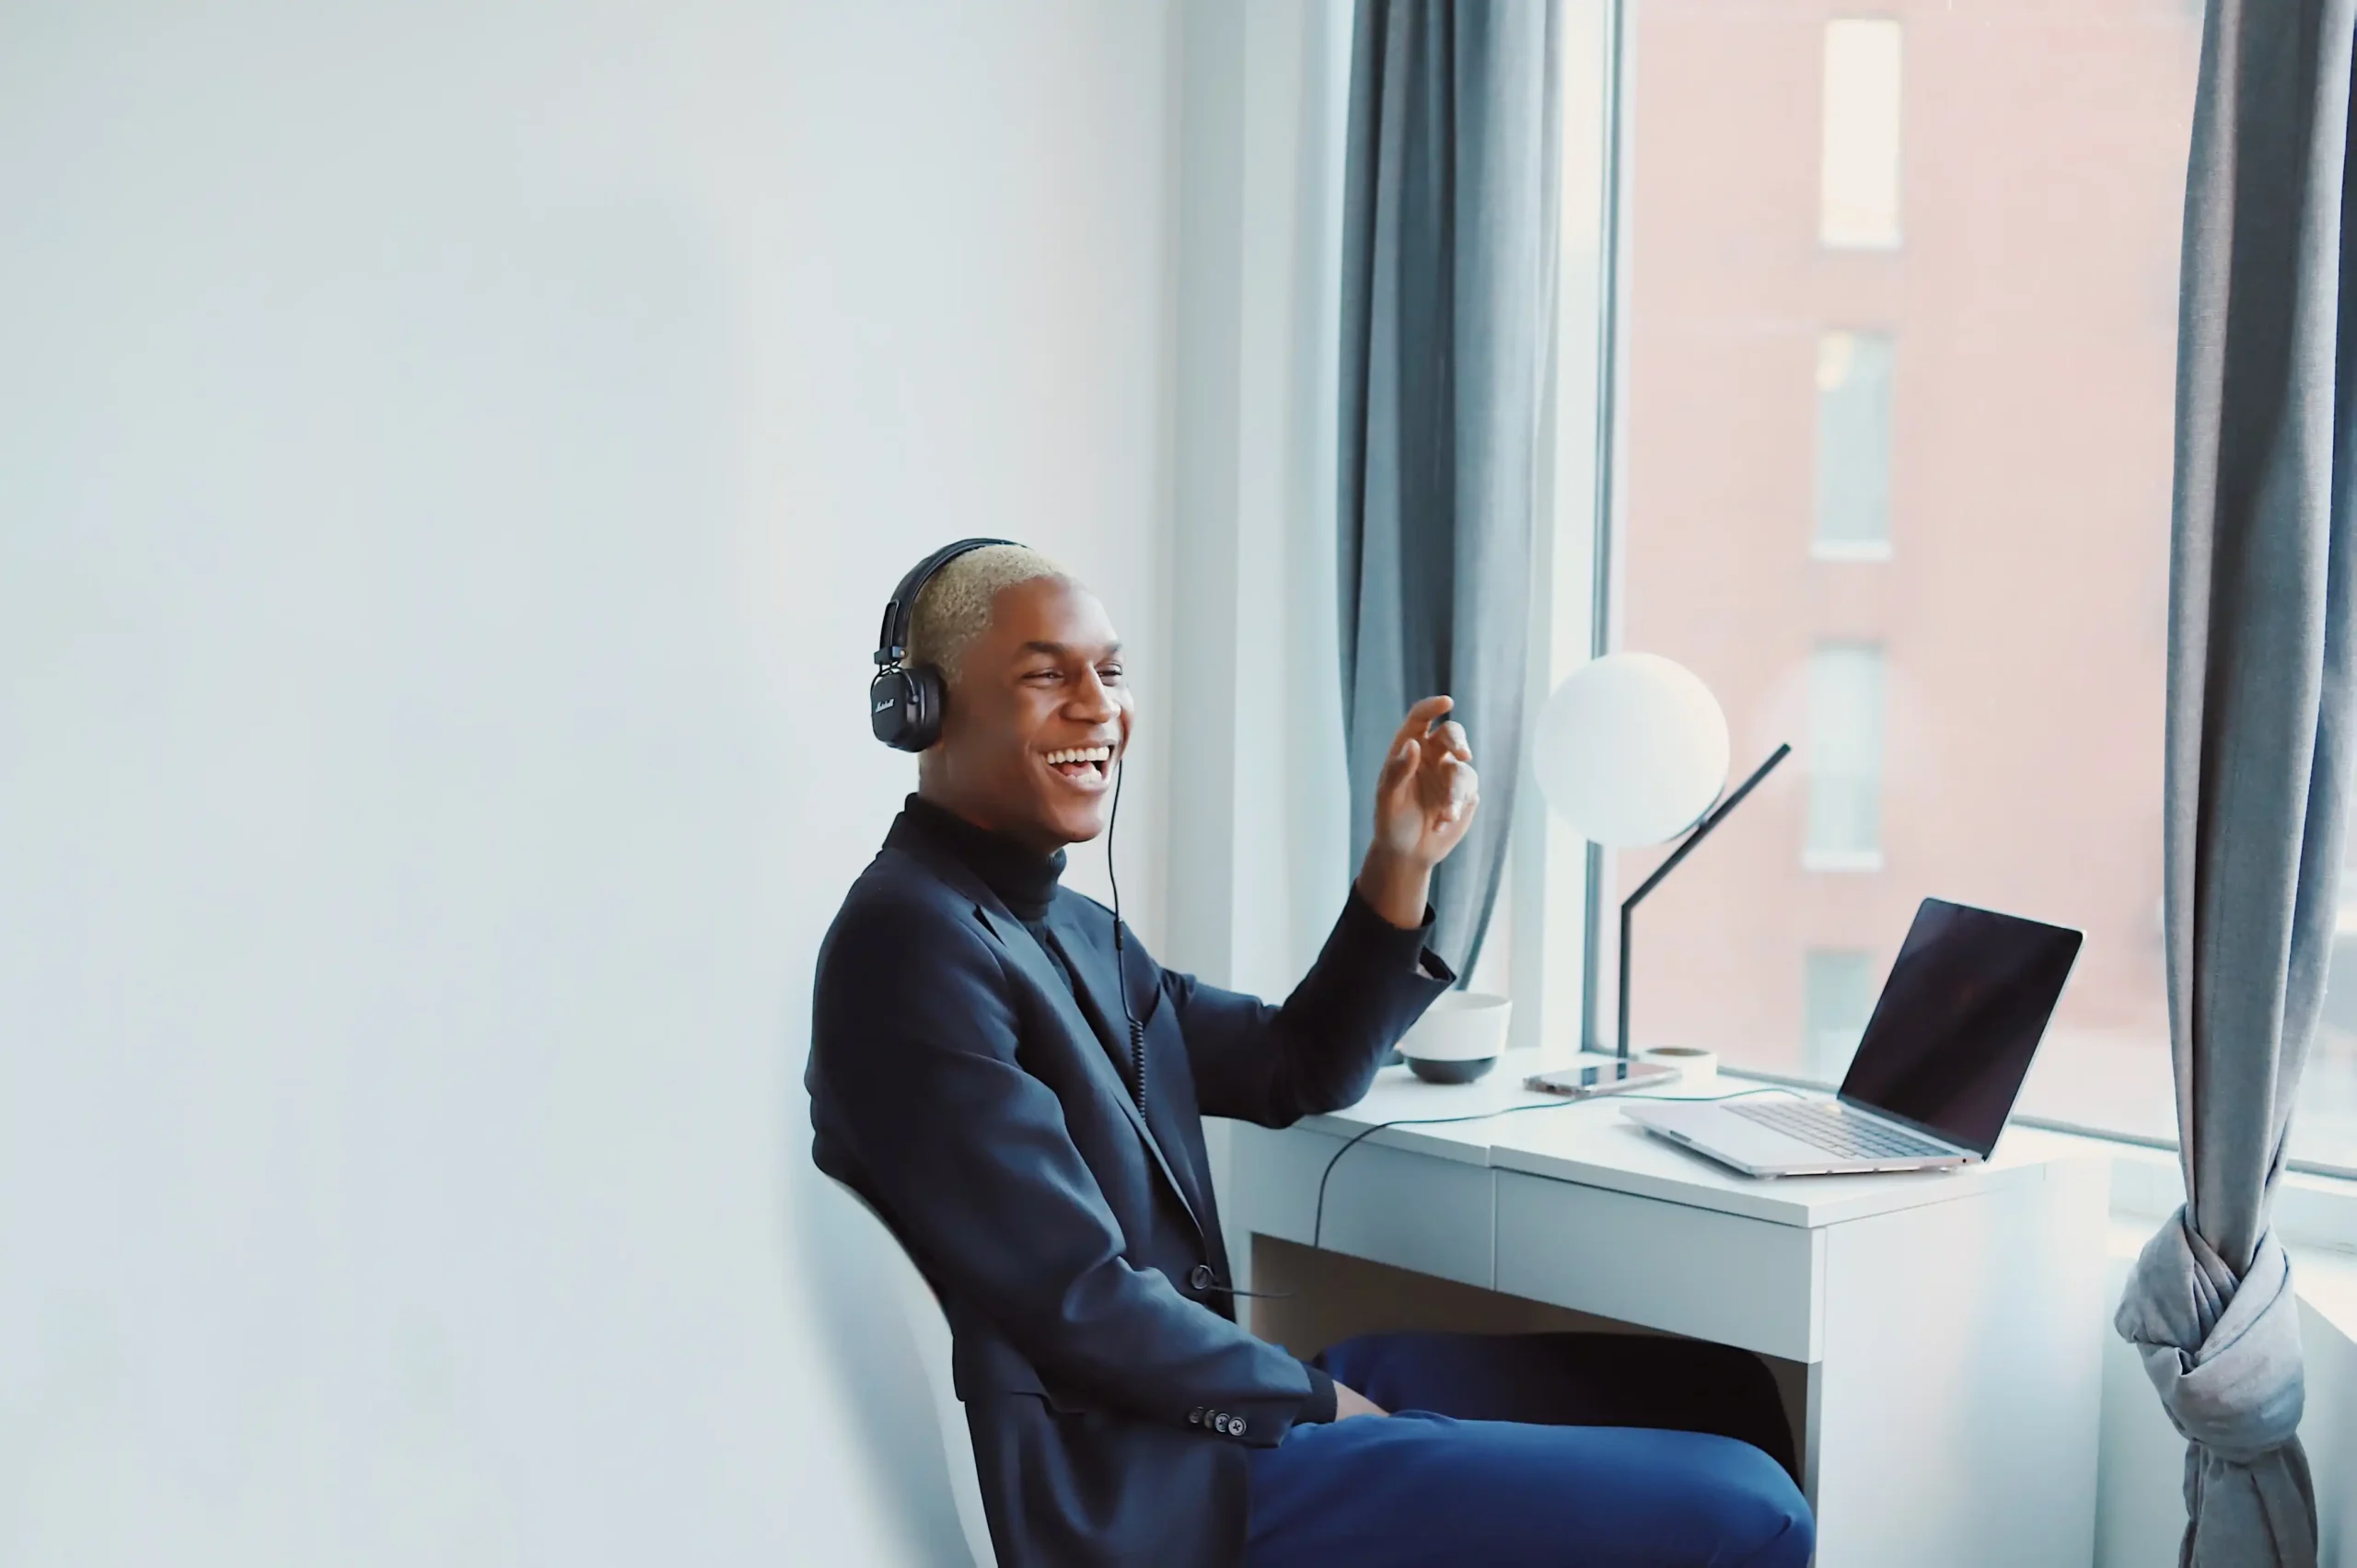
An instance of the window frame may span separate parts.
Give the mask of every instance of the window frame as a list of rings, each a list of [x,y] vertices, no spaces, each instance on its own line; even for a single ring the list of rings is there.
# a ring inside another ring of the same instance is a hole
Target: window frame
[[[1550,604],[1550,614],[1581,613],[1587,621],[1588,658],[1609,655],[1620,644],[1617,543],[1627,522],[1619,470],[1622,394],[1627,377],[1625,330],[1630,149],[1626,125],[1630,0],[1604,0],[1597,261],[1592,366],[1564,362],[1573,334],[1558,330],[1557,387],[1572,376],[1591,375],[1595,396],[1593,483],[1586,506],[1558,489],[1543,541],[1547,560],[1584,554],[1588,595],[1585,605]],[[1557,928],[1567,914],[1577,923],[1575,939],[1581,958],[1576,1006],[1580,1049],[1609,1051],[1612,1044],[1598,1028],[1607,931],[1605,902],[1609,877],[1603,848],[1590,842],[1583,847],[1578,909],[1565,912],[1550,891],[1533,888],[1529,898],[1540,926]],[[2357,1147],[2345,1163],[2296,1156],[2284,1160],[2284,1172],[2303,1179],[2279,1182],[2279,1200],[2297,1208],[2299,1240],[2357,1252]],[[2154,1151],[2179,1156],[2180,1141],[2017,1112],[2008,1123],[2097,1141],[2115,1150],[2114,1169],[2142,1171],[2130,1182],[2140,1195],[2153,1183]],[[1542,807],[1515,836],[1541,841],[1514,863],[1537,869],[1561,852]],[[1723,1064],[1724,1074],[1765,1084],[1830,1092],[1839,1086],[1814,1079]],[[1888,540],[1871,552],[1819,554],[1812,518],[1812,552],[1817,559],[1887,560]],[[1532,712],[1550,689],[1541,671]],[[1552,936],[1538,936],[1533,950],[1552,945]],[[1558,318],[1571,302],[1559,291]]]

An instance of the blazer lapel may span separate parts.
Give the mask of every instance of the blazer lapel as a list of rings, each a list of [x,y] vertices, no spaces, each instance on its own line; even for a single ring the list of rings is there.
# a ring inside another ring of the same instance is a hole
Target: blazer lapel
[[[1124,1073],[1116,1067],[1102,1040],[1052,961],[1028,930],[994,899],[987,895],[976,900],[976,912],[1018,964],[1047,994],[1109,1096],[1120,1107],[1201,1237],[1205,1234],[1203,1223],[1189,1192],[1139,1110]],[[1083,989],[1093,991],[1097,982],[1089,977],[1088,944],[1065,936],[1064,948]],[[1120,1017],[1117,1002],[1112,1016]]]
[[[1117,955],[1066,913],[1066,904],[1061,900],[1051,909],[1048,920],[1074,970],[1083,1003],[1099,1040],[1105,1042],[1110,1063],[1127,1089],[1131,1075],[1129,1033],[1116,971]],[[1193,1171],[1184,1161],[1184,1144],[1166,1141],[1153,1127],[1158,1109],[1166,1123],[1169,1120],[1167,1104],[1148,1092],[1148,1107],[1140,1123],[1201,1234],[1209,1235],[1203,1217],[1211,1206],[1190,1179]],[[1141,987],[1132,973],[1129,1002],[1142,1018],[1150,1013],[1151,993]],[[1178,1148],[1181,1157],[1175,1163],[1167,1156],[1167,1148]]]

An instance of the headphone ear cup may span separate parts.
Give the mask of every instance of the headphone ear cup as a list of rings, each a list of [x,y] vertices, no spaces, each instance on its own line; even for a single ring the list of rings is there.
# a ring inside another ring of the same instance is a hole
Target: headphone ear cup
[[[913,717],[907,672],[896,668],[879,671],[871,680],[869,698],[871,730],[877,739],[895,749],[904,749],[903,739]]]
[[[911,721],[900,746],[911,753],[929,749],[940,738],[946,698],[946,686],[939,672],[930,666],[919,666],[905,672],[911,702]]]
[[[895,668],[879,672],[871,682],[869,703],[872,732],[877,739],[896,749],[922,753],[938,739],[946,693],[937,671],[922,665],[914,668]]]

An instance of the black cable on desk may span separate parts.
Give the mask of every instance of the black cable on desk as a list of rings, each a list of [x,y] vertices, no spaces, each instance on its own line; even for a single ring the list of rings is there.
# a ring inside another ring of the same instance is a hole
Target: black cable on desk
[[[1443,1117],[1399,1118],[1371,1125],[1348,1139],[1328,1161],[1320,1177],[1314,1213],[1311,1248],[1318,1249],[1322,1232],[1322,1214],[1329,1179],[1339,1160],[1362,1140],[1376,1132],[1398,1126],[1445,1124],[1483,1120],[1525,1111],[1561,1109],[1564,1106],[1593,1103],[1602,1099],[1629,1099],[1698,1104],[1713,1103],[1763,1094],[1783,1094],[1802,1098],[1782,1086],[1771,1086],[1724,1095],[1699,1097],[1634,1093],[1582,1096],[1547,1100],[1479,1112]]]

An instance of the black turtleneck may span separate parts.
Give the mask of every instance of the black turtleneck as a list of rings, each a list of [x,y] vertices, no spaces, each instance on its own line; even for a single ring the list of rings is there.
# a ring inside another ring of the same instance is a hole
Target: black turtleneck
[[[1063,851],[1044,854],[1004,833],[981,827],[933,802],[913,794],[906,798],[903,819],[978,877],[1032,935],[1076,997],[1080,992],[1067,955],[1048,926],[1045,920],[1067,861]],[[1108,1049],[1119,1051],[1126,1048],[1108,1041]]]
[[[1019,920],[1028,925],[1045,919],[1067,859],[1062,851],[1044,855],[1008,835],[972,823],[932,801],[911,794],[905,802],[905,819],[981,878]]]

